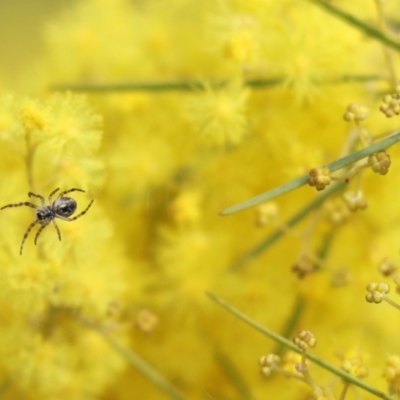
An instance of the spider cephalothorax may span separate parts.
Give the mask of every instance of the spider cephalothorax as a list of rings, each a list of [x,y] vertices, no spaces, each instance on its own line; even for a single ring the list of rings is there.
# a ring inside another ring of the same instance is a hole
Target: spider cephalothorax
[[[52,201],[52,196],[60,189],[58,188],[50,193],[47,206],[43,196],[31,192],[27,193],[29,197],[34,197],[39,198],[41,202],[41,207],[31,202],[23,202],[6,205],[0,208],[0,210],[11,207],[27,206],[36,209],[35,216],[35,221],[30,224],[23,238],[20,248],[20,254],[22,254],[24,243],[33,227],[37,224],[41,225],[36,234],[34,241],[35,245],[36,245],[38,238],[45,227],[52,222],[58,234],[59,240],[61,240],[61,234],[57,224],[56,225],[55,217],[67,221],[73,221],[82,216],[86,213],[94,201],[92,200],[84,211],[74,217],[69,217],[75,212],[77,205],[75,199],[66,196],[64,195],[75,191],[84,192],[84,190],[75,188],[64,191],[60,193],[55,201]]]

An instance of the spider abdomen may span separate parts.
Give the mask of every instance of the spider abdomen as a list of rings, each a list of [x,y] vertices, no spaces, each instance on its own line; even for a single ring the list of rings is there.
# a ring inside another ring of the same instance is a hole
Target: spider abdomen
[[[73,198],[65,197],[60,197],[52,204],[52,208],[57,215],[64,217],[68,217],[72,215],[75,211],[77,207],[77,203],[76,202]]]

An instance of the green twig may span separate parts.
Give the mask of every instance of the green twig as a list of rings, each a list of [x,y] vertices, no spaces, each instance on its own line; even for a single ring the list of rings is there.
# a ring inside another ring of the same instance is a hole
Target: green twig
[[[295,329],[303,313],[305,303],[303,298],[299,295],[296,299],[292,312],[285,324],[282,334],[283,337],[286,338],[292,336]],[[278,343],[278,346],[275,352],[277,355],[281,356],[283,352],[285,347],[282,343]]]
[[[206,81],[212,88],[220,88],[225,86],[232,81],[224,79],[222,80],[189,80],[167,81],[132,82],[110,83],[75,83],[57,84],[52,86],[52,90],[67,90],[74,91],[97,92],[111,92],[134,91],[158,92],[159,91],[181,91],[204,90]],[[255,80],[249,80],[244,83],[248,86],[258,88],[278,85],[283,82],[283,78],[269,78],[271,79]]]
[[[392,38],[381,31],[357,18],[343,10],[335,6],[333,3],[322,0],[308,0],[324,8],[328,12],[333,15],[341,19],[351,25],[355,27],[369,36],[392,48],[397,49],[395,50],[400,51],[400,43]]]
[[[117,341],[101,329],[96,327],[92,326],[97,332],[101,334],[114,350],[115,350],[121,355],[133,366],[171,398],[177,400],[185,400],[184,396],[178,392],[176,388],[171,385],[162,375],[143,359],[139,356],[130,350],[124,347]]]
[[[217,360],[232,383],[236,389],[239,395],[242,400],[250,400],[253,398],[249,389],[236,367],[232,364],[231,360],[223,353],[218,351],[216,355]]]
[[[220,88],[225,86],[231,82],[231,80],[188,80],[170,81],[130,82],[108,83],[93,83],[85,82],[71,83],[53,84],[51,90],[65,90],[83,92],[109,92],[144,91],[149,92],[172,91],[186,91],[201,90],[205,87],[204,83],[207,82],[212,88]],[[348,75],[350,74],[328,79],[315,81],[318,84],[332,84],[352,82],[360,82],[360,83],[372,81],[383,80],[384,78],[378,75]],[[264,79],[251,79],[244,81],[244,85],[255,89],[276,86],[285,82],[285,78],[280,77]]]
[[[264,335],[279,343],[293,351],[301,354],[301,352],[292,342],[278,334],[256,322],[240,311],[214,294],[209,292],[207,292],[209,297],[218,304]],[[337,367],[311,353],[307,352],[306,354],[306,358],[328,371],[343,379],[343,380],[361,388],[382,399],[387,400],[396,400],[387,394],[371,386],[365,382]]]
[[[326,233],[322,241],[322,243],[319,249],[317,254],[318,260],[322,261],[326,259],[329,252],[332,246],[334,238],[335,238],[336,229],[332,229]],[[322,265],[318,261],[315,266],[316,271],[317,270],[321,269]]]
[[[12,379],[11,378],[7,378],[2,382],[0,384],[0,396],[6,395],[5,394],[10,388],[12,383]]]
[[[304,175],[275,188],[237,204],[229,207],[221,211],[219,215],[226,215],[238,212],[274,198],[305,185],[308,182],[309,174]],[[374,153],[385,149],[400,141],[400,132],[393,135],[351,154],[330,163],[326,165],[330,172],[334,172],[358,161]]]
[[[327,188],[319,195],[283,224],[284,227],[292,227],[296,225],[308,215],[312,211],[322,205],[326,199],[330,197],[331,195],[345,187],[345,183],[338,182]],[[245,265],[249,261],[257,256],[285,235],[287,229],[277,229],[265,239],[257,244],[249,250],[231,265],[230,270],[236,271]]]

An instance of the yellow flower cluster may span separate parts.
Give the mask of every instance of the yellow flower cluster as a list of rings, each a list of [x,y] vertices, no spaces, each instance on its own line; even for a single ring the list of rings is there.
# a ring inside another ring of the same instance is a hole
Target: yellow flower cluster
[[[399,148],[376,150],[338,175],[324,165],[373,144],[393,129],[393,122],[379,112],[381,93],[394,93],[385,72],[400,67],[400,60],[394,53],[385,58],[380,48],[353,27],[338,20],[314,4],[324,0],[176,0],[170,1],[80,0],[51,14],[40,29],[43,40],[41,54],[26,55],[26,68],[13,80],[0,70],[0,206],[28,201],[43,207],[39,198],[27,197],[29,191],[47,198],[53,190],[83,189],[66,195],[77,200],[76,216],[95,200],[86,214],[74,221],[56,220],[61,232],[61,243],[51,221],[34,244],[38,223],[27,237],[22,257],[18,247],[36,216],[32,207],[7,208],[0,211],[0,251],[1,277],[0,384],[12,398],[54,400],[174,398],[179,399],[227,398],[332,399],[340,392],[342,381],[313,368],[312,377],[328,386],[312,385],[304,352],[317,344],[310,331],[317,333],[320,357],[341,364],[333,355],[356,344],[375,359],[369,378],[362,363],[341,360],[345,371],[365,379],[382,391],[387,389],[382,376],[385,355],[397,352],[397,319],[363,302],[366,283],[376,280],[376,264],[397,254],[400,242],[399,209],[395,188],[400,187]],[[207,290],[214,292],[288,338],[303,327],[297,343],[304,354],[287,357],[264,337],[221,311],[206,295]],[[300,176],[320,193],[307,187],[240,214],[223,218],[218,213],[226,207]],[[336,4],[363,21],[377,21],[381,11],[391,17],[396,7],[380,0],[355,0]],[[293,371],[289,382],[272,373],[280,358]],[[398,387],[397,358],[386,368],[385,376],[390,385]],[[268,385],[256,375],[255,360],[262,353],[275,354],[261,361],[264,374],[270,375]],[[382,111],[397,113],[398,94],[384,97]],[[374,398],[366,393],[356,391],[356,397]]]
[[[1,343],[3,377],[18,392],[24,393],[24,398],[86,398],[83,392],[101,393],[110,381],[113,372],[121,370],[124,363],[95,332],[80,320],[89,314],[93,321],[106,321],[110,302],[122,298],[127,287],[123,274],[124,262],[119,243],[113,237],[113,226],[99,203],[95,205],[86,218],[66,223],[58,219],[62,242],[58,241],[57,233],[51,222],[41,236],[35,250],[32,237],[27,237],[24,254],[20,256],[19,245],[27,227],[37,217],[32,214],[29,220],[25,207],[2,210],[1,250],[2,277],[1,290],[3,322],[7,321]],[[0,148],[4,178],[1,187],[3,204],[26,202],[28,190],[46,197],[55,187],[60,186],[63,191],[72,188],[85,188],[89,195],[77,194],[78,211],[85,207],[91,197],[99,193],[104,183],[104,163],[96,155],[102,139],[102,118],[91,109],[83,96],[68,94],[57,94],[42,100],[5,95],[0,98],[2,143]],[[100,264],[112,262],[113,268],[100,268]],[[103,364],[104,357],[110,360]]]

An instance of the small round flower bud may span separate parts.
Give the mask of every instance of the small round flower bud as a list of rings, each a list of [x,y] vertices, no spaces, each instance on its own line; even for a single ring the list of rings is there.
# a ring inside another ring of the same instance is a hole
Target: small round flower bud
[[[261,373],[265,376],[270,376],[273,371],[280,361],[280,357],[275,354],[269,354],[264,356],[260,357],[258,361],[261,368]]]
[[[389,118],[393,117],[395,115],[399,115],[400,113],[400,89],[399,85],[396,89],[396,92],[392,94],[388,94],[383,97],[382,102],[380,106],[380,111],[381,111]]]
[[[363,120],[368,116],[369,112],[369,111],[365,106],[355,103],[351,103],[353,104],[348,105],[345,113],[343,116],[344,120],[348,122],[353,121],[354,121],[358,122]]]
[[[358,191],[344,193],[343,198],[344,201],[349,211],[354,212],[358,210],[363,210],[367,208],[367,202],[365,198],[364,197],[362,192],[358,190]]]
[[[297,363],[295,366],[295,370],[301,374],[305,374],[303,373],[307,372],[308,368],[306,364],[301,363]]]
[[[266,366],[262,366],[264,367],[261,367],[260,371],[262,375],[267,377],[270,376],[273,371],[272,372],[272,368]]]
[[[278,205],[274,202],[270,201],[260,205],[256,207],[255,212],[256,210],[256,222],[257,226],[263,226],[268,224],[274,221],[276,221],[279,213]]]
[[[331,183],[331,178],[329,169],[325,167],[315,167],[315,168],[310,169],[308,182],[310,186],[314,186],[319,191],[323,190],[327,186]]]
[[[368,291],[367,295],[365,297],[368,303],[375,303],[377,304],[381,302],[386,294],[389,293],[390,287],[387,283],[382,282],[376,283],[378,282],[371,282],[366,286],[366,290]]]
[[[153,332],[159,323],[159,319],[157,315],[150,310],[145,308],[144,308],[139,311],[139,312],[136,317],[135,322],[136,327],[144,333],[148,334]]]
[[[300,350],[305,351],[310,347],[312,348],[316,346],[317,342],[317,341],[312,332],[304,330],[299,330],[293,340],[293,342]]]
[[[302,279],[311,274],[315,271],[315,264],[310,258],[306,256],[302,256],[292,267],[291,270],[296,274],[299,279]]]
[[[120,317],[123,311],[123,306],[120,300],[116,299],[112,299],[107,305],[107,307],[106,311],[108,316],[116,319]]]
[[[360,358],[353,358],[351,359],[346,359],[343,361],[341,366],[343,370],[344,370],[348,373],[359,378],[363,378],[367,377],[369,373],[369,369],[365,366],[362,359]]]
[[[381,293],[377,292],[372,292],[374,293],[368,293],[365,297],[366,301],[370,303],[374,303],[377,304],[381,303],[383,299],[383,295]]]
[[[378,265],[378,270],[382,275],[386,277],[390,276],[398,270],[398,262],[389,258],[384,258]]]
[[[335,198],[325,202],[324,206],[324,210],[326,214],[326,217],[331,224],[336,226],[347,222],[350,216],[350,213],[347,207],[342,198]]]
[[[322,388],[318,387],[317,388],[316,387],[311,395],[311,399],[316,400],[336,400],[336,398],[332,391],[330,387],[326,387]]]
[[[371,168],[375,173],[380,173],[378,174],[384,175],[387,173],[389,168],[391,164],[390,156],[384,151],[382,151],[372,154],[368,157],[368,163]]]
[[[400,386],[400,356],[394,355],[392,355],[387,357],[386,365],[383,372],[383,376],[389,384],[392,387],[396,389],[396,393],[399,390]]]
[[[279,363],[280,359],[281,358],[277,355],[272,353],[267,355],[266,355],[259,358],[259,362],[260,366],[273,366]]]

